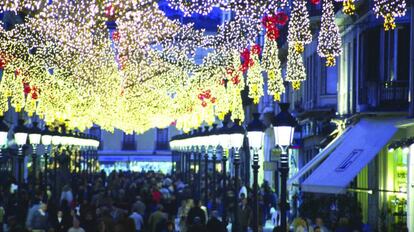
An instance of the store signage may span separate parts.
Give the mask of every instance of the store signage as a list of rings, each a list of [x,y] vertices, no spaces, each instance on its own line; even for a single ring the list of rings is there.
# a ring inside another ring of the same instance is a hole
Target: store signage
[[[359,156],[363,151],[363,149],[354,149],[341,163],[335,170],[337,172],[343,172],[356,161]]]
[[[263,162],[263,167],[264,171],[273,171],[277,170],[277,163],[275,162],[274,162],[267,161]]]

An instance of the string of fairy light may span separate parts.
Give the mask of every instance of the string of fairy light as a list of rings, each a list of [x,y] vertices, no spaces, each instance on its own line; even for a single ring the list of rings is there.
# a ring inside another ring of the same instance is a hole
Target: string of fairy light
[[[96,124],[109,131],[119,128],[125,131],[141,133],[153,127],[163,128],[172,124],[186,131],[204,124],[210,124],[230,113],[232,119],[244,120],[241,92],[248,86],[248,96],[256,104],[264,94],[267,85],[267,93],[278,101],[285,90],[284,81],[290,82],[295,90],[307,78],[302,55],[305,48],[312,40],[307,4],[322,4],[321,29],[318,36],[318,54],[325,59],[328,66],[335,65],[335,58],[341,54],[342,43],[333,7],[333,1],[342,2],[344,14],[354,14],[358,0],[206,0],[168,0],[168,6],[183,12],[185,16],[196,14],[207,16],[216,8],[232,12],[232,18],[218,25],[216,34],[207,33],[202,29],[197,29],[193,23],[185,24],[167,17],[155,0],[75,0],[71,1],[27,0],[2,0],[0,4],[0,12],[25,13],[24,22],[6,30],[4,25],[0,25],[0,68],[2,72],[0,83],[0,116],[8,111],[10,106],[17,111],[25,111],[30,116],[37,114],[48,124],[65,121],[68,127],[83,129]],[[406,14],[406,0],[373,0],[375,15],[384,19],[384,30],[395,29],[395,19]],[[278,39],[286,26],[288,33],[287,39],[288,51],[286,76],[282,76]],[[201,64],[195,62],[198,48],[208,51]],[[257,37],[262,34],[266,37],[264,46],[256,45]]]

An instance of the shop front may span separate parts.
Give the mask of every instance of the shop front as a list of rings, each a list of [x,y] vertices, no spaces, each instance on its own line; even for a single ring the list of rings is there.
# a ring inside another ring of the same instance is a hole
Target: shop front
[[[399,127],[400,118],[390,117],[371,117],[369,118],[362,118],[346,128],[344,132],[336,138],[294,176],[289,180],[289,184],[299,186],[302,192],[323,195],[333,199],[338,199],[345,196],[355,200],[358,206],[355,212],[361,213],[363,223],[381,231],[401,231],[407,227],[414,232],[413,223],[411,217],[414,207],[411,201],[413,192],[413,175],[414,160],[410,158],[410,153],[414,152],[408,138],[413,135],[411,127]]]

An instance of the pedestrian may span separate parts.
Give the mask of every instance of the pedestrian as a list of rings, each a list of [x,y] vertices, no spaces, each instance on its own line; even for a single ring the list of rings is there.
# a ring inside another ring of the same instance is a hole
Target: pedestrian
[[[321,217],[317,217],[315,220],[315,224],[318,228],[319,226],[320,232],[330,232],[326,226],[325,227],[324,222],[322,218]]]
[[[226,232],[227,230],[225,224],[221,221],[219,220],[218,216],[218,212],[216,211],[212,211],[211,214],[211,216],[207,223],[207,231],[210,232]]]
[[[70,227],[71,223],[70,215],[65,215],[62,210],[59,210],[57,213],[56,217],[52,223],[53,227],[55,232],[67,232]]]
[[[67,231],[70,232],[85,232],[85,230],[84,229],[80,227],[80,223],[79,219],[75,216],[73,218],[73,226]]]
[[[134,221],[135,227],[136,232],[141,232],[143,229],[143,218],[141,214],[140,215],[137,208],[134,208],[132,214],[128,217],[130,218]]]
[[[163,212],[163,206],[160,204],[159,203],[156,207],[156,211],[150,215],[148,222],[149,230],[151,232],[157,232],[156,230],[158,225],[164,220],[166,221],[168,219],[168,215],[167,214]]]
[[[200,224],[205,225],[206,225],[206,215],[205,211],[201,208],[201,203],[197,198],[194,202],[194,206],[189,210],[187,218],[187,227],[189,227],[195,224],[196,218],[199,218],[200,222]]]
[[[34,232],[44,232],[48,231],[49,227],[48,216],[46,211],[47,209],[47,205],[43,203],[41,203],[38,210],[34,212],[33,216],[31,219],[30,226],[31,224],[31,230]]]
[[[252,210],[248,204],[248,200],[245,196],[243,199],[242,197],[242,203],[240,207],[239,208],[239,212],[240,216],[239,218],[241,229],[242,232],[247,232],[248,230],[249,225],[251,224],[252,214]]]

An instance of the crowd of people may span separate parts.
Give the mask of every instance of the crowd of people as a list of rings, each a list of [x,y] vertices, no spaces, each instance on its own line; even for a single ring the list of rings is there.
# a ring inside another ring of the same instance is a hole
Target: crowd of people
[[[93,174],[83,173],[71,174],[72,181],[58,189],[40,184],[28,184],[19,191],[10,191],[11,182],[0,186],[0,231],[21,232],[29,231],[38,232],[154,232],[224,232],[231,228],[235,221],[236,211],[240,223],[234,227],[241,232],[247,232],[252,226],[253,221],[252,198],[251,189],[238,183],[241,189],[235,189],[235,179],[228,177],[227,191],[223,191],[223,183],[222,176],[217,175],[215,185],[211,182],[213,178],[209,180],[208,198],[204,197],[205,189],[201,188],[194,188],[195,178],[191,177],[189,183],[185,183],[185,176],[178,173],[170,175],[152,172],[113,172],[108,175],[104,172]],[[271,226],[270,231],[280,231],[280,214],[277,206],[278,198],[266,182],[261,187],[258,194],[259,209],[257,213],[258,217],[259,231],[263,231],[266,223]],[[306,217],[298,217],[290,214],[290,229],[296,232],[329,231],[347,232],[362,231],[362,227],[357,226],[344,217],[338,218],[335,227],[328,230],[321,217],[313,217],[314,223]],[[237,192],[238,204],[234,203]]]

